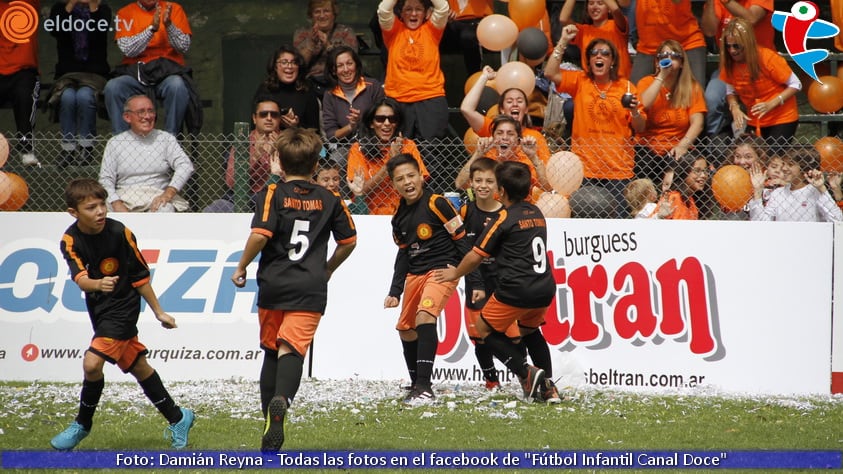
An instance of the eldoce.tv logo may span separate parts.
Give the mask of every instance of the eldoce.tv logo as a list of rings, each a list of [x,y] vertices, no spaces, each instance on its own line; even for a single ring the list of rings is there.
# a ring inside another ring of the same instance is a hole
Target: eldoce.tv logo
[[[33,6],[21,1],[12,1],[0,17],[0,33],[7,39],[12,42],[21,44],[29,42],[31,37],[36,33],[38,25],[38,13]]]

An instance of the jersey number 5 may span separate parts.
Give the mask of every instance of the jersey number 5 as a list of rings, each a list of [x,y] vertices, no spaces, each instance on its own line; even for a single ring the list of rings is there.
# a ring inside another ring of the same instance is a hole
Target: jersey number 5
[[[293,261],[298,261],[304,256],[309,246],[309,240],[306,234],[309,230],[309,226],[310,222],[305,220],[295,220],[294,223],[290,238],[290,244],[294,246],[288,252],[289,259]]]

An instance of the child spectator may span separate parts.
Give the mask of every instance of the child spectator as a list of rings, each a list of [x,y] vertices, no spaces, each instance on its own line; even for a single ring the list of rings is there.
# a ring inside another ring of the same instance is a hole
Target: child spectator
[[[391,158],[385,166],[394,187],[401,197],[398,208],[392,219],[393,238],[398,247],[391,287],[384,301],[384,308],[398,307],[402,292],[405,296],[397,325],[403,348],[403,353],[411,381],[409,393],[403,403],[410,405],[431,404],[435,399],[431,380],[438,341],[436,322],[456,286],[456,281],[434,282],[432,278],[434,270],[457,264],[467,249],[464,226],[461,218],[448,199],[425,188],[419,163],[411,154],[401,153]]]
[[[661,198],[658,204],[666,203],[672,211],[669,215],[664,216],[665,219],[690,220],[698,220],[700,212],[694,197],[695,193],[702,191],[706,188],[710,171],[707,162],[704,158],[690,154],[686,154],[675,163],[669,189]]]
[[[322,160],[315,177],[316,183],[341,196],[340,186],[341,182],[340,170],[339,165],[330,161]],[[352,214],[368,214],[368,209],[361,195],[357,194],[353,194],[352,200],[344,200]],[[357,179],[362,181],[362,176],[358,176]],[[353,190],[355,186],[349,183]]]
[[[658,203],[658,195],[655,185],[650,179],[643,178],[634,180],[628,184],[624,190],[624,196],[630,209],[632,218],[657,219],[661,219],[670,215],[672,211],[668,202]]]
[[[83,358],[84,375],[78,413],[74,422],[51,440],[52,448],[63,451],[71,450],[90,433],[94,417],[104,386],[104,362],[115,364],[125,373],[132,373],[147,397],[168,421],[172,448],[179,449],[187,446],[189,433],[194,421],[194,411],[177,406],[165,388],[157,372],[146,360],[147,348],[139,341],[137,324],[140,314],[142,297],[165,329],[177,328],[175,319],[163,310],[150,283],[150,270],[139,249],[134,234],[120,222],[107,218],[106,191],[97,181],[90,179],[78,179],[70,182],[65,191],[67,210],[76,220],[64,233],[59,247],[70,269],[71,278],[85,294],[86,305],[94,330],[94,336]]]
[[[434,271],[433,280],[441,283],[452,282],[476,269],[486,257],[495,256],[498,270],[497,284],[494,294],[489,298],[475,322],[476,329],[484,344],[520,379],[525,401],[540,400],[558,396],[558,392],[544,369],[527,364],[518,347],[505,334],[508,327],[517,321],[523,339],[536,332],[544,322],[544,315],[556,292],[556,285],[550,269],[550,263],[546,253],[547,231],[545,218],[537,207],[525,201],[530,192],[530,171],[524,163],[504,162],[497,166],[495,173],[499,188],[500,199],[505,207],[494,222],[487,225],[476,239],[473,249],[465,255],[457,267],[451,267]],[[546,364],[550,367],[549,350],[545,342]],[[535,354],[530,354],[539,366]]]
[[[356,230],[350,215],[338,195],[312,182],[322,144],[316,131],[294,128],[282,131],[277,143],[281,164],[286,174],[286,181],[269,185],[258,200],[252,223],[252,229],[237,267],[231,278],[235,286],[242,288],[246,283],[246,268],[259,253],[260,259],[257,272],[260,337],[264,355],[260,378],[261,405],[266,421],[261,447],[264,453],[277,452],[283,445],[285,415],[299,388],[305,355],[311,344],[327,302],[327,284],[331,275],[351,253],[356,244]],[[328,239],[332,233],[337,243],[332,256],[328,258]]]
[[[815,222],[836,222],[843,221],[843,213],[829,193],[824,174],[820,169],[820,155],[815,149],[805,147],[789,151],[783,158],[783,175],[787,184],[772,191],[766,204],[761,203],[767,177],[761,170],[756,168],[750,173],[755,194],[749,203],[750,219],[754,221],[792,221]]]

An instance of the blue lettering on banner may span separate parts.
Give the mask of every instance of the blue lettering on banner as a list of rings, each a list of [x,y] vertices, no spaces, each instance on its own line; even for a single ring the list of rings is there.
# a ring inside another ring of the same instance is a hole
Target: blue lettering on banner
[[[115,469],[128,468],[182,469],[187,468],[220,469],[268,468],[273,469],[319,468],[420,469],[555,469],[564,468],[575,469],[688,468],[723,469],[840,469],[843,462],[841,451],[560,451],[288,451],[272,454],[238,451],[214,451],[168,452],[138,451],[134,452],[92,451],[59,452],[51,451],[2,451],[0,455],[3,469]]]
[[[218,261],[219,251],[215,249],[162,249],[161,254],[167,253],[166,264],[157,270],[159,274],[166,271],[166,278],[159,278],[158,282],[169,281],[155,285],[162,305],[168,312],[203,314],[211,311],[218,314],[230,314],[234,309],[235,300],[238,294],[252,294],[250,313],[257,313],[257,283],[253,275],[244,288],[238,288],[229,280],[243,251],[236,251],[227,256],[223,262]],[[0,311],[11,313],[26,313],[38,310],[51,312],[57,304],[71,312],[86,312],[84,294],[70,278],[62,257],[43,248],[22,248],[0,257]],[[197,285],[216,288],[216,292],[196,292]],[[35,274],[35,282],[23,283],[26,279],[21,276]],[[156,274],[155,262],[150,262],[152,275]],[[195,297],[188,297],[192,290]]]

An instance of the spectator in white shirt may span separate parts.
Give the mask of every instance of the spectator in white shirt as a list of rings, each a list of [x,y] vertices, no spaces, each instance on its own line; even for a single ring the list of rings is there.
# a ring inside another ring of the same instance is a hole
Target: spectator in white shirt
[[[782,168],[787,184],[772,191],[766,203],[762,203],[766,175],[759,166],[754,166],[750,173],[755,194],[749,203],[750,219],[754,221],[783,221],[832,222],[843,221],[843,213],[829,194],[824,174],[820,169],[820,157],[817,151],[808,146],[790,151],[785,156]]]
[[[146,95],[134,95],[126,101],[123,112],[123,118],[131,128],[111,138],[106,146],[100,172],[99,181],[108,192],[107,202],[110,208],[118,212],[179,212],[188,210],[189,204],[179,193],[193,174],[194,167],[191,161],[172,134],[155,128],[156,111],[153,102]]]

